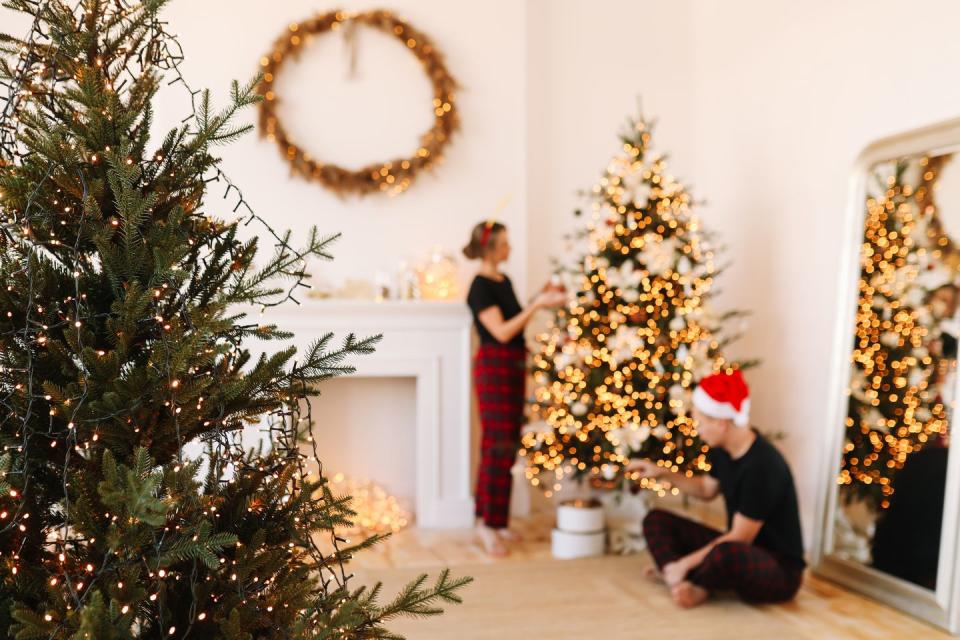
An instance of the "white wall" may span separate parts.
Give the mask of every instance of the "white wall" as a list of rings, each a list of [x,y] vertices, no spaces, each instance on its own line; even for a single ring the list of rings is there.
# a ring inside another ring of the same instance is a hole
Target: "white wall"
[[[430,36],[444,56],[450,72],[462,84],[456,98],[463,125],[433,175],[423,175],[401,196],[340,199],[318,184],[291,177],[274,144],[253,134],[224,150],[224,166],[260,214],[276,227],[290,228],[301,238],[312,224],[323,232],[344,234],[333,250],[335,260],[314,265],[314,274],[337,285],[349,278],[371,280],[377,270],[392,271],[400,262],[421,260],[435,244],[448,248],[458,258],[465,287],[474,268],[459,254],[473,226],[506,202],[497,217],[508,225],[516,252],[507,267],[521,293],[526,289],[526,47],[526,14],[523,4],[505,0],[470,3],[436,0],[393,0],[385,6]],[[291,132],[313,156],[354,166],[411,153],[420,134],[432,124],[432,90],[415,58],[395,41],[369,29],[358,30],[358,77],[344,83],[347,62],[342,37],[334,33],[315,40],[297,63],[288,65],[277,79],[277,94],[284,102],[280,114]],[[329,385],[317,405],[315,435],[320,441],[328,469],[375,480],[401,498],[412,498],[414,460],[410,438],[410,455],[398,454],[397,434],[412,434],[415,416],[410,380],[379,379]],[[384,6],[378,2],[307,3],[246,0],[174,0],[166,13],[186,52],[185,72],[194,87],[212,87],[223,98],[230,78],[246,79],[258,70],[258,60],[291,22],[331,9],[359,10]],[[388,445],[385,456],[363,450],[359,440]],[[176,105],[164,103],[159,115],[171,122]]]
[[[748,336],[736,348],[736,355],[763,357],[764,364],[749,377],[755,394],[754,419],[761,428],[786,431],[787,440],[781,443],[798,481],[807,544],[811,543],[824,430],[827,425],[828,388],[848,179],[855,157],[872,139],[960,115],[960,43],[955,34],[960,20],[960,3],[942,0],[917,5],[891,0],[772,2],[761,0],[698,0],[694,14],[694,117],[691,128],[697,155],[689,173],[710,205],[702,214],[706,224],[722,233],[734,266],[722,277],[722,303],[755,311]]]
[[[395,0],[388,7],[432,37],[462,88],[457,95],[463,126],[434,175],[422,175],[407,193],[395,198],[376,197],[339,199],[320,185],[291,177],[274,144],[251,134],[224,152],[225,167],[266,220],[302,235],[312,224],[324,231],[344,234],[335,249],[336,260],[314,270],[336,283],[346,278],[371,278],[377,268],[393,269],[399,261],[420,259],[437,243],[458,254],[473,224],[486,218],[503,198],[511,197],[500,217],[507,222],[519,247],[525,245],[525,13],[509,0],[464,3],[439,0]],[[358,33],[359,75],[353,82],[342,82],[347,67],[341,35],[332,33],[315,40],[297,65],[287,65],[278,78],[278,95],[284,102],[281,114],[304,148],[317,157],[357,167],[415,147],[417,138],[430,124],[432,92],[419,64],[393,40],[365,28]],[[184,68],[194,86],[213,88],[223,98],[230,78],[248,79],[258,70],[258,61],[288,24],[325,10],[379,8],[382,3],[349,1],[344,3],[264,2],[253,0],[174,0],[165,13],[174,32],[178,33],[187,56]],[[516,281],[524,287],[526,263],[522,258],[509,265]],[[252,110],[245,116],[252,122],[255,114]]]
[[[578,192],[590,190],[620,146],[618,135],[628,117],[637,115],[639,98],[648,117],[661,117],[655,132],[655,144],[671,153],[671,165],[680,176],[690,174],[694,151],[693,138],[689,132],[694,110],[691,79],[693,66],[692,43],[692,0],[665,2],[558,0],[529,0],[528,60],[528,223],[530,239],[527,269],[531,287],[539,287],[550,276],[550,257],[560,256],[563,235],[580,224],[572,212],[587,202]]]
[[[849,171],[860,148],[879,136],[960,115],[960,38],[960,2],[935,0],[917,6],[895,0],[813,0],[803,3],[763,0],[537,0],[472,3],[431,0],[395,0],[389,5],[435,39],[464,88],[459,95],[465,129],[450,148],[447,163],[399,198],[340,201],[316,185],[289,178],[272,145],[252,135],[226,152],[226,166],[267,219],[300,232],[312,224],[345,234],[335,262],[321,269],[330,277],[361,276],[427,250],[435,242],[457,250],[471,224],[486,217],[506,195],[512,197],[501,217],[510,225],[516,253],[508,267],[524,294],[540,284],[549,272],[548,257],[563,250],[559,238],[571,224],[577,190],[590,188],[617,147],[616,131],[642,94],[646,112],[659,118],[656,144],[671,154],[671,170],[709,204],[700,211],[706,225],[723,235],[733,266],[721,279],[721,304],[754,311],[750,331],[733,355],[763,357],[763,366],[749,375],[755,393],[754,420],[763,429],[785,431],[784,448],[798,481],[807,543],[811,537],[826,410],[842,225]],[[167,18],[182,36],[190,79],[198,86],[226,87],[229,78],[246,78],[285,24],[324,7],[301,2],[280,3],[173,0]],[[362,101],[377,86],[387,85],[403,123],[378,130],[383,142],[338,150],[344,159],[376,158],[378,149],[403,144],[422,112],[403,92],[424,90],[412,69],[404,68],[402,82],[371,73],[353,93],[332,95],[331,103],[344,104],[343,131],[314,123],[310,97],[340,90],[338,84],[297,87],[301,105],[292,105],[290,119],[313,143],[354,128],[348,113],[373,113]],[[372,38],[361,43],[361,62],[397,61],[385,44]],[[334,74],[340,49],[332,47],[327,58],[308,62]]]
[[[794,2],[762,0],[690,0],[678,3],[622,0],[530,0],[528,157],[530,252],[528,258],[531,285],[538,285],[549,272],[547,257],[562,251],[560,236],[571,224],[570,212],[581,203],[574,190],[590,188],[617,147],[616,132],[624,117],[634,110],[634,96],[642,95],[645,112],[659,119],[654,144],[669,153],[671,170],[708,203],[699,210],[706,226],[720,233],[733,266],[719,280],[721,306],[753,310],[748,334],[733,350],[734,356],[763,358],[763,364],[748,375],[755,396],[753,418],[761,429],[786,433],[781,446],[792,466],[799,490],[806,543],[812,540],[829,391],[828,382],[848,181],[854,158],[867,143],[885,135],[960,115],[960,43],[955,32],[960,20],[960,3],[941,0],[918,6],[894,0],[862,0]]]

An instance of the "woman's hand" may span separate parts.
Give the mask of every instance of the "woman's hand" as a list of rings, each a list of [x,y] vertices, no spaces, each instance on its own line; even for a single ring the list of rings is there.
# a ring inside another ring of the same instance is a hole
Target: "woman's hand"
[[[629,477],[634,479],[643,478],[651,478],[655,479],[660,477],[666,472],[665,468],[648,459],[634,459],[628,464],[625,470]]]
[[[541,290],[543,292],[551,291],[566,292],[566,289],[562,281],[558,275],[554,275],[545,283]]]
[[[537,295],[533,302],[534,306],[538,308],[554,308],[563,305],[567,300],[567,296],[564,291],[550,290],[544,290]]]

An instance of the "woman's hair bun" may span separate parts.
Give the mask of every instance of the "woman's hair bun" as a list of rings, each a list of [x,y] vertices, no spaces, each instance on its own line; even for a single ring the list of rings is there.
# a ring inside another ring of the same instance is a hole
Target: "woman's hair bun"
[[[492,220],[487,220],[474,226],[468,244],[462,248],[463,255],[471,260],[482,258],[489,248],[493,246],[492,241],[496,234],[506,229],[505,225],[499,222]]]

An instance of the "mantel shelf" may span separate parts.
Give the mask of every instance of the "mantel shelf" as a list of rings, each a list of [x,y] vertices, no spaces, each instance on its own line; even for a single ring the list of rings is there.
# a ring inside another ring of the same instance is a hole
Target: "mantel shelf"
[[[279,307],[267,309],[262,315],[258,313],[251,316],[263,322],[272,322],[283,328],[295,329],[306,326],[334,331],[374,331],[378,333],[393,330],[448,328],[453,329],[468,327],[471,321],[471,315],[464,301],[390,300],[386,301],[343,299],[317,299],[307,298],[299,304],[289,303]]]

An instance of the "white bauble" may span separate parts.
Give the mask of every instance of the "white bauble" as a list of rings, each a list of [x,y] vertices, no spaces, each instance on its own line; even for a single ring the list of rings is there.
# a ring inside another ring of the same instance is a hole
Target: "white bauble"
[[[680,331],[687,327],[687,323],[684,317],[680,315],[676,315],[669,323],[669,328],[674,331]]]
[[[640,425],[636,423],[631,423],[624,431],[624,437],[627,444],[631,451],[639,451],[644,443],[650,436],[650,428],[646,425]]]
[[[645,182],[643,182],[634,189],[632,199],[634,208],[643,209],[649,205],[649,200],[651,192],[651,188],[649,184]]]
[[[569,353],[562,351],[554,356],[554,366],[557,371],[561,371],[572,365],[575,361],[575,357],[573,353]]]
[[[872,429],[881,431],[888,432],[886,421],[882,413],[874,407],[871,407],[864,412],[863,417],[864,422]]]
[[[911,386],[915,387],[919,385],[922,381],[926,373],[924,369],[918,366],[913,368],[910,372],[908,377],[908,381]]]
[[[662,440],[669,431],[669,429],[663,425],[659,425],[652,430],[652,434],[657,440]]]
[[[677,243],[676,239],[663,239],[655,234],[646,234],[644,237],[645,242],[643,247],[640,251],[640,258],[647,270],[654,275],[664,275],[673,267]]]
[[[652,359],[652,364],[654,365],[654,369],[660,374],[665,373],[665,369],[659,357]]]
[[[684,254],[677,262],[676,270],[678,274],[684,276],[690,274],[692,268],[692,264],[689,258]]]
[[[639,426],[637,430],[636,435],[637,441],[641,444],[649,438],[651,434],[651,430],[650,425],[644,424]],[[639,446],[636,448],[639,449]]]
[[[881,344],[889,348],[895,348],[900,345],[901,338],[901,334],[891,331],[886,331],[881,335],[880,340]]]
[[[586,403],[580,400],[578,400],[571,404],[570,411],[575,416],[580,417],[584,416],[588,412],[588,407]]]

